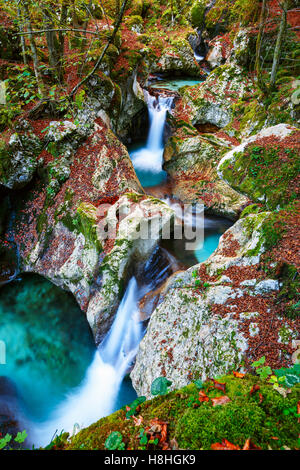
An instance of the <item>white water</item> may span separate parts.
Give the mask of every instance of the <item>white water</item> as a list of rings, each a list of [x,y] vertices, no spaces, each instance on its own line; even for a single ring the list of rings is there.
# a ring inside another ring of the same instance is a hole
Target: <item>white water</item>
[[[132,153],[131,156],[135,170],[148,171],[154,173],[158,173],[162,171],[163,155],[164,148],[163,141],[163,135],[167,112],[172,108],[173,97],[166,97],[160,96],[157,98],[145,92],[145,96],[147,97],[148,109],[150,123],[150,127],[146,147]]]
[[[138,346],[143,334],[142,328],[139,322],[138,299],[138,287],[134,277],[130,281],[111,328],[107,336],[96,353],[83,381],[79,387],[66,397],[65,401],[59,405],[47,422],[35,425],[31,438],[32,442],[36,445],[44,446],[48,444],[56,431],[59,433],[63,430],[71,433],[89,425],[112,412],[124,377],[137,352]]]

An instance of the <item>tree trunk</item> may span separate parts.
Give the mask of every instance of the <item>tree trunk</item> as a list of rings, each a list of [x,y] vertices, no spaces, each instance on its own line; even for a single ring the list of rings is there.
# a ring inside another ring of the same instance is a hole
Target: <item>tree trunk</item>
[[[105,46],[103,50],[94,67],[90,73],[74,87],[70,94],[71,99],[72,98],[79,88],[95,73],[102,61],[107,51],[110,44],[112,44],[120,27],[125,11],[128,1],[129,0],[124,0],[121,8],[119,16],[115,24],[114,29],[111,36]]]
[[[282,44],[284,39],[285,34],[287,25],[287,18],[288,2],[286,1],[285,0],[283,4],[281,4],[282,12],[281,20],[275,48],[272,67],[270,83],[270,88],[273,89],[275,85],[276,78],[278,70],[281,53]]]
[[[262,77],[261,66],[261,51],[262,41],[265,24],[267,8],[267,1],[269,0],[263,0],[261,13],[260,18],[259,30],[256,45],[256,53],[255,68],[257,77],[258,85],[262,91],[265,91],[265,85]]]
[[[21,34],[20,38],[23,60],[24,65],[27,65],[27,61],[25,43],[25,39],[23,34],[21,33],[24,33],[24,21],[22,15],[21,9],[19,7],[17,11],[18,16],[18,20],[19,30]]]
[[[22,4],[24,9],[24,17],[26,25],[28,32],[30,43],[32,57],[34,70],[35,75],[39,92],[42,98],[44,98],[44,88],[39,68],[39,63],[36,45],[35,41],[34,36],[32,33],[30,14],[27,0],[23,0]]]
[[[61,80],[60,71],[60,52],[59,43],[56,34],[53,30],[55,26],[47,7],[47,5],[43,4],[42,8],[44,23],[44,28],[46,31],[46,38],[49,56],[49,63],[54,72],[55,77],[59,80]]]

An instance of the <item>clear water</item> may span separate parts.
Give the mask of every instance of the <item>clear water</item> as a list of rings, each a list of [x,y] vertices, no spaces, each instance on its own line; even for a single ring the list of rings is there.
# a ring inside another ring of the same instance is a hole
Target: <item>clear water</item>
[[[15,281],[0,288],[0,339],[6,344],[6,364],[0,364],[0,376],[8,377],[15,383],[21,399],[25,414],[33,420],[42,420],[46,418],[50,409],[54,407],[62,400],[69,389],[77,386],[83,378],[87,369],[93,358],[95,350],[93,338],[86,320],[73,297],[41,277],[33,275],[25,275],[21,281]]]
[[[209,234],[205,237],[204,241],[194,252],[194,254],[196,258],[199,263],[206,261],[213,252],[217,249],[221,235],[223,235],[220,233],[212,233],[214,234]]]
[[[232,224],[232,222],[221,217],[205,216],[204,221],[204,239],[199,245],[196,250],[186,250],[186,244],[187,240],[183,237],[182,239],[161,240],[161,246],[166,249],[172,254],[186,267],[191,267],[198,263],[206,261],[213,252],[217,249],[220,237]]]
[[[187,86],[193,86],[197,85],[203,81],[204,80],[196,79],[179,79],[175,80],[161,80],[157,82],[154,83],[156,84],[151,84],[151,88],[161,88],[166,89],[172,91],[177,91],[181,88]]]
[[[40,445],[45,445],[57,429],[73,433],[75,422],[81,428],[88,426],[102,417],[111,413],[119,407],[130,402],[134,394],[131,390],[129,381],[122,382],[136,354],[138,346],[143,334],[143,329],[140,321],[138,308],[139,290],[134,276],[129,283],[110,330],[105,339],[94,355],[93,360],[87,369],[84,379],[76,389],[70,390],[65,399],[55,408],[46,421],[34,427],[33,434],[33,441]]]
[[[120,312],[123,313],[123,323],[116,337],[110,335],[110,351],[114,356],[114,360],[109,358],[105,346],[97,352],[88,323],[72,295],[62,290],[40,276],[26,274],[21,280],[12,282],[0,288],[0,340],[6,344],[6,364],[0,364],[0,433],[7,420],[7,413],[1,417],[1,407],[5,410],[13,410],[12,418],[22,423],[22,429],[26,429],[29,434],[31,442],[37,445],[46,445],[57,429],[59,433],[62,429],[72,432],[75,424],[86,426],[134,400],[136,394],[128,377],[123,380],[129,364],[134,356],[142,334],[140,326],[132,325],[133,304],[137,301],[136,294],[136,285],[132,280],[129,289],[129,295],[125,295],[117,316],[117,328],[120,327]],[[3,395],[3,383],[7,387],[7,382],[16,388],[13,398]]]
[[[145,170],[135,167],[135,171],[138,178],[141,184],[144,188],[155,186],[164,183],[167,179],[167,174],[164,170],[160,169],[159,171],[155,172],[149,170]],[[134,144],[128,148],[129,152],[134,164],[135,155],[138,155],[145,150],[146,143],[144,142],[138,144]],[[151,154],[149,154],[149,159],[151,159]]]
[[[171,109],[173,98],[169,97],[159,96],[158,99],[145,92],[145,95],[147,99],[150,124],[147,142],[141,145],[134,146],[129,149],[129,153],[131,158],[137,175],[142,186],[146,188],[147,187],[158,185],[165,181],[167,176],[162,168],[164,147],[163,140],[164,129],[166,120],[167,112]]]

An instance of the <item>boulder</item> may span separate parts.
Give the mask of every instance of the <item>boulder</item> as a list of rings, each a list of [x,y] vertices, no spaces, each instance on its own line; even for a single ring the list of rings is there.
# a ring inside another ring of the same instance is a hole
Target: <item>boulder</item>
[[[131,374],[133,385],[139,395],[152,396],[150,391],[153,380],[160,376],[166,376],[172,383],[171,389],[176,389],[198,378],[203,380],[209,377],[216,377],[237,367],[243,359],[245,352],[249,352],[249,343],[248,336],[258,334],[258,326],[262,310],[252,315],[245,314],[243,299],[249,297],[253,300],[257,294],[268,297],[279,289],[278,281],[270,279],[262,281],[250,279],[254,283],[235,284],[226,272],[230,268],[242,269],[246,277],[248,268],[256,266],[264,249],[260,232],[261,225],[269,213],[262,213],[258,215],[252,215],[235,223],[221,238],[219,246],[206,262],[174,275],[170,279],[165,289],[164,298],[152,315],[146,334],[140,345],[135,366]],[[205,283],[198,278],[198,274],[204,267],[211,280]],[[252,231],[246,230],[251,219]],[[233,247],[228,251],[229,239]],[[201,282],[203,287],[199,289]]]
[[[188,107],[190,113],[189,117],[193,125],[196,125],[209,123],[221,128],[229,124],[233,116],[232,106],[240,99],[246,96],[250,93],[253,87],[252,81],[248,78],[243,70],[239,66],[232,64],[224,64],[213,71],[209,76],[206,81],[197,86],[187,88],[183,95],[183,102],[184,106]]]
[[[159,73],[171,75],[171,74],[188,76],[195,77],[200,77],[202,74],[201,70],[194,56],[194,52],[188,40],[186,39],[180,39],[171,41],[171,45],[164,49],[161,54],[157,62],[152,65],[151,69],[151,73]]]
[[[31,180],[38,166],[37,157],[41,151],[42,147],[40,139],[34,134],[30,125],[27,121],[23,120],[17,126],[17,132],[13,133],[10,137],[7,144],[3,141],[0,141],[0,184],[10,189],[19,189],[27,185]]]
[[[299,140],[300,132],[297,128],[287,124],[280,124],[264,129],[257,134],[246,139],[238,146],[224,155],[218,166],[218,174],[222,178],[235,189],[251,198],[254,201],[262,203],[271,209],[282,207],[290,201],[292,197],[297,196],[298,190],[297,180],[298,176],[299,154]]]

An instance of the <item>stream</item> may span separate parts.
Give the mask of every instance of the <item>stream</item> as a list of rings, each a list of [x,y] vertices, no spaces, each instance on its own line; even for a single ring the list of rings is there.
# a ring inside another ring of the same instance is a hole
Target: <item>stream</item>
[[[131,277],[111,328],[100,347],[96,349],[88,323],[71,294],[67,293],[40,276],[27,274],[18,277],[1,289],[0,304],[0,338],[4,339],[7,346],[7,364],[0,364],[0,424],[11,431],[15,421],[18,429],[26,429],[34,446],[46,446],[55,434],[63,430],[72,433],[91,424],[123,406],[132,402],[136,396],[128,375],[132,366],[141,340],[145,332],[146,324],[141,318],[139,302],[146,294],[157,289],[176,270],[189,267],[207,259],[217,247],[221,235],[231,224],[228,220],[215,217],[204,217],[204,240],[193,252],[185,249],[185,239],[162,240],[150,258],[140,270]],[[173,97],[161,95],[155,97],[146,92],[150,126],[147,141],[132,146],[129,151],[137,175],[146,192],[167,182],[168,176],[163,168],[164,135],[167,113],[172,111]],[[176,210],[180,208],[169,193],[163,200]],[[169,89],[182,86],[182,80],[169,82]],[[184,219],[181,223],[192,223],[197,215],[191,214],[191,222]],[[191,80],[184,80],[185,85],[192,85]]]

